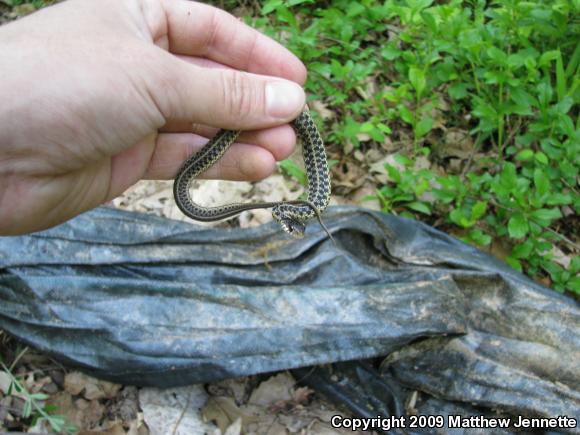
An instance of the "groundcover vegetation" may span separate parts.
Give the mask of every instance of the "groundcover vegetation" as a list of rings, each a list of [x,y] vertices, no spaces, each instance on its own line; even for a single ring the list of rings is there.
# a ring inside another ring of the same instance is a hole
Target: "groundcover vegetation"
[[[281,42],[304,61],[309,71],[307,91],[335,164],[333,171],[338,187],[335,192],[349,194],[348,188],[341,188],[341,178],[353,168],[349,161],[364,167],[367,155],[383,155],[373,192],[362,200],[379,202],[383,211],[423,220],[494,253],[515,268],[558,290],[580,294],[579,220],[580,202],[578,175],[580,148],[580,0],[435,1],[431,0],[367,1],[347,1],[269,0],[265,2],[214,1]],[[287,160],[281,167],[302,182],[306,180],[300,167]]]

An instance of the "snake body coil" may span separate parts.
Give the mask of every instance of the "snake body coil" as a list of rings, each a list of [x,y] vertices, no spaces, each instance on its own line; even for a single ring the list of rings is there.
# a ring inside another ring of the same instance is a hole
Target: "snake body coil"
[[[190,192],[191,183],[197,176],[205,171],[218,161],[235,141],[241,131],[221,130],[199,151],[186,160],[177,174],[175,180],[173,190],[175,200],[180,210],[186,215],[192,219],[200,221],[215,221],[232,217],[246,210],[262,208],[272,208],[272,215],[287,233],[300,237],[304,234],[306,221],[314,217],[320,218],[320,214],[327,207],[331,194],[329,170],[323,141],[308,111],[304,111],[291,123],[303,143],[303,153],[308,181],[308,199],[303,201],[236,203],[213,207],[204,207],[197,204],[193,201]]]

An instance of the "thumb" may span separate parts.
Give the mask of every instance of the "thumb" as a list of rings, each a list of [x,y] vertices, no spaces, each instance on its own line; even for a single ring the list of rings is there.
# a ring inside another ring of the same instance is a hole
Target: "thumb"
[[[187,119],[193,122],[227,129],[246,130],[265,128],[286,123],[296,118],[305,106],[305,95],[301,86],[294,82],[276,77],[259,75],[226,68],[205,68],[173,58],[174,68],[163,68],[172,77],[163,77],[161,81],[162,85],[152,89],[150,93],[156,100],[157,107],[161,108],[166,119]],[[149,82],[154,85],[155,81]]]

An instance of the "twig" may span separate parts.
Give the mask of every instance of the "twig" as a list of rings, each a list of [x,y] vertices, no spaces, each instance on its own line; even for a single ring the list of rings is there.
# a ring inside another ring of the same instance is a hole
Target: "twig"
[[[9,368],[10,371],[12,371],[18,362],[24,355],[29,349],[27,345],[16,357],[13,361]]]
[[[186,412],[189,407],[191,400],[191,399],[193,392],[189,391],[187,398],[186,403],[182,410],[178,419],[176,422],[174,427],[172,431],[172,435],[176,435],[177,431],[178,428]]]
[[[564,242],[565,242],[577,250],[580,251],[580,245],[571,240],[565,236],[561,234],[549,227],[544,228],[558,237]],[[536,223],[538,222],[533,221]]]
[[[482,133],[478,132],[473,149],[469,156],[467,161],[463,169],[461,174],[461,178],[464,179],[466,174],[470,168],[475,154],[478,151],[481,144],[481,134]]]
[[[571,185],[562,177],[561,176],[561,181],[570,189],[577,195],[579,195],[580,193],[575,187]]]

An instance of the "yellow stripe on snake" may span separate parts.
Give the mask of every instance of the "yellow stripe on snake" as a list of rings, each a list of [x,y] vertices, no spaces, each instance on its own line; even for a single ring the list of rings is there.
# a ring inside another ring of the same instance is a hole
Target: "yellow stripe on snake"
[[[175,200],[179,208],[184,214],[192,219],[200,221],[215,221],[232,217],[246,210],[272,208],[273,217],[287,233],[299,237],[304,235],[306,221],[314,217],[318,218],[324,229],[328,232],[320,219],[320,215],[326,208],[330,199],[331,191],[329,170],[323,141],[309,113],[306,109],[291,123],[302,142],[304,160],[308,182],[308,195],[306,200],[300,200],[280,202],[235,203],[213,207],[203,207],[194,202],[191,196],[190,189],[192,181],[218,161],[235,141],[241,131],[221,130],[200,150],[185,161],[175,178],[173,190]]]

